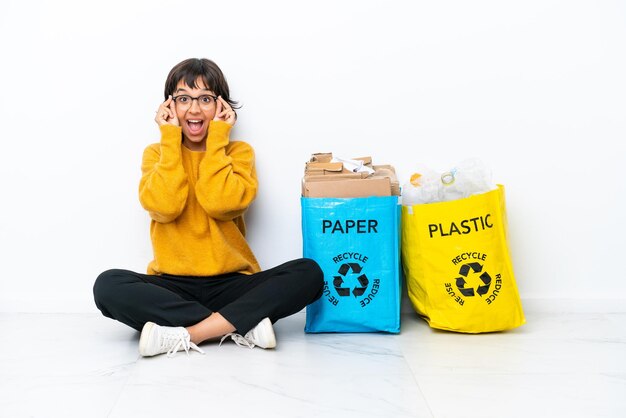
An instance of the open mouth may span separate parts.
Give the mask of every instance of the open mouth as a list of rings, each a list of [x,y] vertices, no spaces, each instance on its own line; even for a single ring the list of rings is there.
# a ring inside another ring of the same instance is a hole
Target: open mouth
[[[195,135],[197,135],[203,132],[204,122],[203,120],[202,120],[191,119],[186,121],[188,129],[190,134]]]

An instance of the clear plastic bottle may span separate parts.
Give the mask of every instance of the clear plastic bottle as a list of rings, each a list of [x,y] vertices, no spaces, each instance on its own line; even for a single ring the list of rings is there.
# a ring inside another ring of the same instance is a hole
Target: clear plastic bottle
[[[477,158],[469,158],[458,163],[450,170],[441,174],[441,201],[449,201],[459,199],[466,198],[472,195],[484,193],[497,188],[492,179],[492,174],[490,169],[484,162]]]

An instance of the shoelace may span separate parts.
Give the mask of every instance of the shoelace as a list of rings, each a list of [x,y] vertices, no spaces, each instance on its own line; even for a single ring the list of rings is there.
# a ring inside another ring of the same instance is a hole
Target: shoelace
[[[202,354],[206,353],[201,349],[194,343],[189,340],[189,335],[185,336],[181,334],[178,335],[166,335],[163,339],[163,346],[168,347],[171,343],[172,347],[167,352],[167,357],[172,357],[180,350],[181,346],[189,356],[189,350],[192,349]]]
[[[221,346],[223,342],[227,337],[231,337],[231,338],[238,346],[245,347],[247,346],[251,349],[255,347],[255,345],[244,337],[239,334],[234,333],[231,333],[224,335],[221,340],[219,346]]]

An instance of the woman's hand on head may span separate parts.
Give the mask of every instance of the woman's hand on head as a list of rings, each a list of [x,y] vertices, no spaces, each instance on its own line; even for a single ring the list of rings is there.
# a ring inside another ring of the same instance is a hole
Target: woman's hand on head
[[[231,126],[235,124],[236,120],[236,114],[228,102],[224,100],[220,95],[217,100],[216,107],[216,111],[215,115],[213,119],[215,121],[223,121],[227,123]]]
[[[160,126],[165,125],[169,125],[180,126],[180,124],[176,114],[175,102],[170,94],[168,99],[160,105],[156,113],[155,119],[156,123]]]

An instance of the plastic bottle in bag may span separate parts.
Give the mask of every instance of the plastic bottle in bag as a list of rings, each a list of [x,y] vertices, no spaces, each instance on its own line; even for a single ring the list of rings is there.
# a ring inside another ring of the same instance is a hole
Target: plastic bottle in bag
[[[441,197],[440,195],[439,174],[427,167],[421,167],[417,172],[412,175],[410,181],[402,187],[402,204],[406,206],[411,206],[417,204],[430,203],[440,201]]]
[[[442,201],[449,201],[459,199],[466,198],[472,195],[484,193],[497,188],[492,179],[491,169],[478,158],[471,158],[462,161],[457,164],[450,170],[441,174],[441,192]]]
[[[444,201],[448,201],[465,198],[475,194],[485,193],[496,188],[492,180],[491,170],[479,158],[470,158],[460,162],[451,169],[440,174],[427,167],[420,167],[417,172],[412,175],[411,180],[402,187],[402,204],[406,206]]]

